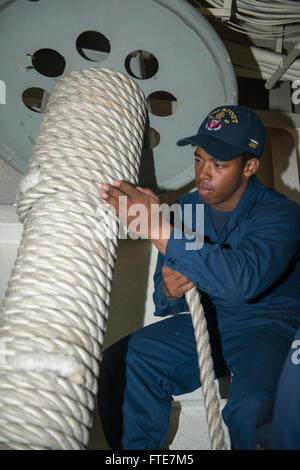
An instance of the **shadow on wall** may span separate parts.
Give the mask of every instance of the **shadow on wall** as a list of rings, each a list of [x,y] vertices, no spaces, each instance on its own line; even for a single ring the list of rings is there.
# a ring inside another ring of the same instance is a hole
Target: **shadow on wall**
[[[107,329],[104,340],[104,347],[107,347],[114,342],[140,328],[144,325],[145,306],[147,295],[148,284],[152,282],[152,272],[149,279],[149,269],[151,253],[151,243],[146,240],[135,240],[127,239],[119,241],[118,254],[115,269],[109,312],[109,316],[107,324]]]
[[[286,115],[284,121],[285,129],[277,127],[266,127],[266,143],[264,152],[260,162],[260,166],[257,173],[259,180],[269,188],[273,188],[287,197],[300,204],[300,162],[299,155],[300,149],[299,130],[294,127],[294,125]]]
[[[295,129],[277,129],[273,131],[273,135],[271,143],[272,147],[272,153],[274,173],[274,186],[276,190],[284,194],[289,198],[300,204],[300,191],[299,154],[299,132]]]

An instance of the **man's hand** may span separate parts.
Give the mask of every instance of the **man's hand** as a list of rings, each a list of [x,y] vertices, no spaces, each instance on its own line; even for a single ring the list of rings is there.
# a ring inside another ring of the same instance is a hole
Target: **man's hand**
[[[124,226],[137,233],[142,237],[147,238],[164,254],[168,239],[173,227],[167,222],[163,220],[159,210],[160,206],[160,200],[151,190],[132,186],[131,184],[117,180],[114,185],[106,184],[102,185],[100,195],[115,212]],[[134,220],[139,217],[140,224],[133,224]]]
[[[177,271],[167,267],[163,265],[162,269],[163,291],[167,298],[180,298],[188,291],[194,287],[194,285],[188,278]]]

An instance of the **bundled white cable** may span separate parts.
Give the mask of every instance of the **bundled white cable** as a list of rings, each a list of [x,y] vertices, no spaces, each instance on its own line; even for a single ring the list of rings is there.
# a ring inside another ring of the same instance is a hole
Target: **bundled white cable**
[[[253,0],[236,0],[233,4],[233,14],[231,19],[226,21],[227,26],[241,33],[264,38],[274,38],[283,34],[278,28],[280,26],[284,27],[284,32],[285,36],[296,34],[300,32],[300,5],[298,1],[282,0],[263,1]],[[216,8],[221,8],[225,5],[223,0],[206,0],[207,3]],[[194,0],[200,6],[201,0]]]
[[[295,1],[285,0],[259,1],[257,0],[238,0],[232,3],[232,14],[230,20],[226,19],[222,19],[227,26],[236,31],[244,34],[263,39],[274,39],[278,37],[282,37],[286,38],[291,35],[300,33],[300,3]],[[269,80],[279,70],[287,56],[286,54],[281,54],[265,49],[250,45],[246,46],[228,41],[224,41],[235,69],[237,75],[247,77],[264,79]],[[300,59],[296,59],[280,76],[277,80],[294,81],[300,79]],[[207,3],[216,8],[223,8],[226,3],[222,0],[207,0]],[[200,5],[202,0],[194,0],[195,4]]]

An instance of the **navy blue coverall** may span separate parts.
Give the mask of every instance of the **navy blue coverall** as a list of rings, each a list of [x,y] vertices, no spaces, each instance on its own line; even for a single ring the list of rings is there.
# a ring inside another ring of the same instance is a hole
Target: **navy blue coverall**
[[[262,404],[274,397],[281,370],[300,321],[300,207],[279,193],[262,185],[255,176],[251,176],[247,189],[221,233],[217,234],[211,221],[209,206],[203,203],[198,191],[182,196],[179,202],[184,211],[184,204],[191,204],[193,208],[192,229],[196,230],[196,204],[204,204],[204,244],[200,250],[185,250],[192,239],[177,227],[172,231],[164,256],[159,252],[154,279],[154,291],[155,315],[162,316],[189,311],[184,297],[175,300],[165,297],[162,285],[162,266],[167,266],[180,272],[193,282],[201,293],[212,345],[216,377],[226,374],[226,366],[233,376],[227,403],[223,410],[223,418],[228,427],[231,441],[235,449],[257,449],[256,419]],[[140,329],[106,349],[101,364],[99,391],[99,409],[104,431],[110,446],[115,449],[157,449],[163,447],[168,431],[172,396],[190,392],[200,386],[195,339],[189,313],[181,313]]]
[[[299,328],[292,342],[291,347],[280,377],[273,413],[272,448],[278,450],[300,450],[300,328]]]

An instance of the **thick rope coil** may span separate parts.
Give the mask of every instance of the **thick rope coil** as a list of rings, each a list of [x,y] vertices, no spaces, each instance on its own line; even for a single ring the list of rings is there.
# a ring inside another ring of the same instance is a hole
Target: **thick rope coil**
[[[101,182],[112,183],[114,179],[126,180],[134,184],[138,181],[139,165],[146,119],[146,101],[139,87],[127,77],[115,71],[97,68],[73,72],[59,80],[51,94],[24,182],[20,189],[17,211],[20,219],[24,224],[22,238],[4,302],[0,326],[1,341],[5,346],[6,360],[0,363],[0,449],[84,449],[88,443],[98,379],[98,375],[118,241],[118,224],[102,203],[99,195]]]
[[[101,355],[118,240],[118,224],[99,202],[100,183],[121,179],[137,184],[146,113],[145,99],[139,88],[126,76],[108,69],[90,69],[71,73],[59,80],[50,97],[26,176],[20,188],[17,211],[24,228],[21,242],[6,294],[0,325],[1,341],[5,343],[6,361],[0,363],[0,449],[81,449],[87,446],[97,388],[99,359]],[[200,300],[195,289],[186,295],[191,308],[197,342],[201,352],[199,362],[212,445],[214,449],[224,448],[217,413],[218,405],[213,382],[209,343]]]
[[[201,383],[203,396],[207,414],[207,420],[210,440],[212,450],[226,450],[223,428],[222,427],[222,419],[219,407],[219,403],[216,386],[215,387],[213,364],[209,338],[206,321],[203,308],[201,302],[201,297],[196,288],[194,287],[185,294],[186,299],[189,306],[196,340]]]

